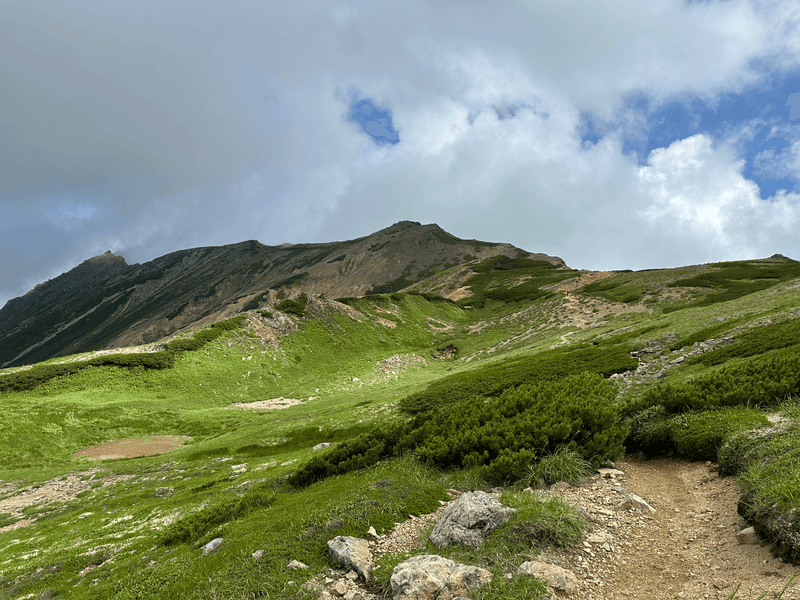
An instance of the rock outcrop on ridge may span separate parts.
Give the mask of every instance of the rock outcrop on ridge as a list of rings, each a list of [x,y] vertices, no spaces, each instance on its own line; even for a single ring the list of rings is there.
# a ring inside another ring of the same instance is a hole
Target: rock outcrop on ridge
[[[28,364],[67,354],[152,343],[174,333],[199,328],[248,310],[274,304],[281,296],[297,297],[301,292],[323,294],[331,298],[398,291],[448,267],[500,255],[531,258],[565,266],[561,259],[543,254],[531,254],[508,244],[459,239],[435,225],[404,221],[360,239],[339,242],[270,246],[254,241],[216,247],[203,247],[174,252],[143,264],[128,265],[123,257],[106,252],[35,288],[23,296],[9,301],[0,311],[0,368]]]

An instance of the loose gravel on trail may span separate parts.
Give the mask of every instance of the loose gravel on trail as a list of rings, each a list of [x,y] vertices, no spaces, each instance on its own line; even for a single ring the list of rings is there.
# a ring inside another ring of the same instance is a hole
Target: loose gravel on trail
[[[587,484],[559,492],[564,500],[585,510],[591,521],[591,528],[581,546],[562,553],[547,553],[547,559],[575,572],[581,581],[580,598],[598,600],[629,598],[640,600],[728,598],[739,588],[736,599],[755,598],[762,594],[780,591],[800,569],[773,557],[766,542],[750,545],[739,544],[736,534],[748,525],[737,513],[739,490],[734,478],[718,478],[715,466],[667,459],[644,461],[627,458],[616,463],[622,474],[611,478],[596,476]],[[617,510],[616,505],[627,493],[636,493],[655,509],[654,513]],[[783,595],[783,600],[800,600],[800,575]]]

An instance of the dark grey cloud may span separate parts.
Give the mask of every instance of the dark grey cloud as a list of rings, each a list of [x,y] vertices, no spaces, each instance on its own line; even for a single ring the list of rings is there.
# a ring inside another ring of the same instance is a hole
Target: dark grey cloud
[[[129,202],[134,194],[169,193],[189,185],[215,184],[225,186],[235,179],[257,148],[231,107],[234,99],[213,72],[213,58],[198,38],[186,38],[181,32],[171,33],[169,23],[155,23],[138,15],[99,15],[81,7],[92,3],[45,4],[36,2],[13,2],[2,10],[6,18],[0,19],[0,54],[6,58],[0,62],[0,137],[0,175],[5,196],[102,186],[114,190],[117,203]]]

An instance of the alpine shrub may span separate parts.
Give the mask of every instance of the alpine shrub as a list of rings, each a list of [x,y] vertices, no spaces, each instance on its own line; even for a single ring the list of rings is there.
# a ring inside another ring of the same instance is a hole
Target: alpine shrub
[[[631,348],[624,346],[587,346],[574,349],[554,349],[530,356],[509,359],[499,363],[448,376],[429,385],[427,389],[402,399],[399,404],[400,410],[411,415],[425,413],[438,407],[454,404],[463,399],[478,396],[497,396],[505,390],[524,384],[556,380],[583,372],[596,373],[607,377],[615,373],[619,373],[636,368],[638,364],[637,360],[630,357],[628,353]]]
[[[304,292],[300,294],[297,300],[285,299],[275,306],[276,309],[288,314],[300,317],[305,316],[308,299],[307,294]]]
[[[407,430],[407,425],[403,424],[385,425],[370,432],[361,434],[349,440],[344,441],[322,453],[314,456],[288,478],[288,483],[296,487],[304,487],[313,483],[331,476],[345,473],[375,464],[381,460],[395,455],[395,450],[398,438]]]
[[[676,416],[671,419],[671,435],[676,453],[683,458],[690,460],[717,460],[719,450],[728,438],[737,432],[769,425],[769,421],[764,414],[755,409],[737,407],[716,411],[708,411],[684,414]]]
[[[691,412],[669,416],[661,405],[640,412],[630,420],[631,430],[626,442],[630,450],[639,450],[650,456],[673,454],[689,460],[708,460],[717,461],[720,450],[737,432],[758,428],[769,424],[768,420],[761,411],[752,408],[738,407]]]
[[[774,406],[790,396],[800,394],[800,352],[783,351],[752,359],[747,362],[723,367],[718,371],[700,376],[678,385],[663,383],[645,392],[640,400],[628,408],[629,413],[644,407],[659,405],[671,414],[695,410],[729,406]]]
[[[242,497],[232,497],[214,503],[188,515],[182,517],[170,524],[162,533],[160,537],[160,543],[164,545],[172,545],[187,542],[196,542],[206,533],[213,528],[236,519],[256,508],[270,506],[276,498],[276,491],[261,486],[245,493]]]
[[[473,397],[432,411],[424,422],[401,441],[401,448],[415,448],[421,459],[441,467],[484,467],[484,478],[498,483],[521,478],[533,463],[536,457],[550,448],[563,447],[574,450],[597,464],[614,459],[625,451],[622,445],[626,432],[620,421],[619,409],[614,404],[616,392],[614,385],[599,375],[583,373],[555,381],[530,384],[507,390],[496,398]]]

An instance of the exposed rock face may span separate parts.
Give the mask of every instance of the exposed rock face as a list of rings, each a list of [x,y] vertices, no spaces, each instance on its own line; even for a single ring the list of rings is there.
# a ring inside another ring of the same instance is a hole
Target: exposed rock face
[[[736,534],[736,537],[739,544],[744,545],[748,545],[757,544],[759,540],[757,535],[753,527],[748,527],[743,529]]]
[[[390,580],[394,600],[450,600],[459,596],[467,596],[470,592],[481,588],[492,579],[491,573],[486,569],[457,563],[453,561],[436,555],[420,555],[408,559],[395,567]]]
[[[203,547],[202,556],[206,556],[213,553],[217,552],[223,544],[224,542],[223,538],[215,538],[209,542]]]
[[[0,311],[0,367],[29,364],[62,355],[98,349],[132,346],[157,341],[175,332],[198,328],[247,310],[276,302],[278,290],[325,294],[330,297],[356,296],[368,293],[397,291],[426,277],[432,271],[473,258],[484,259],[497,255],[516,256],[522,251],[510,245],[458,239],[437,226],[404,221],[363,238],[341,242],[270,246],[251,241],[230,245],[177,251],[143,264],[128,265],[123,258],[109,253],[88,260],[69,272],[39,285],[22,297],[10,300]],[[563,266],[561,259],[541,254],[526,254],[531,258]]]
[[[365,581],[368,581],[372,570],[372,555],[367,540],[362,539],[349,536],[339,536],[327,542],[329,554],[333,560],[342,565],[357,572]]]
[[[519,575],[525,575],[534,576],[543,581],[549,586],[572,596],[578,589],[578,580],[574,573],[568,570],[555,565],[541,562],[531,561],[522,563],[519,568]]]
[[[644,512],[655,513],[655,509],[643,499],[637,495],[630,493],[618,505],[619,509],[627,510],[632,508],[640,510]]]
[[[438,547],[442,548],[452,544],[459,544],[477,547],[481,545],[485,537],[495,529],[509,520],[516,510],[502,505],[493,495],[480,491],[463,493],[458,499],[448,506],[430,536],[430,540]]]

